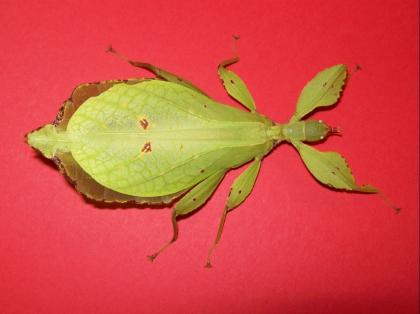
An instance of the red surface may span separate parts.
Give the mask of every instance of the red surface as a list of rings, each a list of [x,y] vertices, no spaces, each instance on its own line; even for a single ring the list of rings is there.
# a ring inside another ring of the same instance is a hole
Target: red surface
[[[109,1],[107,5],[92,1],[4,1],[0,1],[0,61],[1,105],[0,188],[2,198],[0,214],[0,313],[416,313],[418,309],[418,11],[418,1],[272,1]],[[358,181],[375,185],[404,210],[398,216],[376,196],[332,192],[314,181],[290,145],[282,145],[265,159],[253,193],[245,203],[229,215],[221,243],[215,252],[213,270],[203,268],[207,251],[214,238],[229,186],[238,171],[230,173],[207,205],[194,215],[180,221],[180,239],[152,264],[145,258],[170,237],[169,210],[130,209],[118,210],[99,209],[79,196],[50,164],[42,161],[24,142],[25,133],[53,119],[61,103],[77,83],[147,75],[103,52],[110,43],[129,56],[153,62],[191,79],[217,99],[232,104],[219,83],[215,67],[220,60],[231,56],[231,34],[240,34],[239,51],[243,60],[233,68],[245,79],[257,102],[259,111],[278,121],[286,121],[293,112],[300,89],[319,70],[337,63],[358,64],[363,68],[351,78],[339,105],[313,116],[344,128],[344,136],[331,138],[319,149],[340,151],[348,160]]]

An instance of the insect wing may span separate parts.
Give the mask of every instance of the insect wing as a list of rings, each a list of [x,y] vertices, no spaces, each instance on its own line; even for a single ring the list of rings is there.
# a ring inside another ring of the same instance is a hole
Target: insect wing
[[[265,127],[258,115],[221,105],[204,96],[177,84],[156,80],[152,80],[130,86],[123,84],[117,85],[97,97],[88,99],[75,113],[68,124],[68,131],[74,139],[71,150],[73,156],[83,169],[101,184],[120,193],[147,197],[172,194],[193,186],[207,177],[210,173],[244,163],[265,151],[267,145]]]

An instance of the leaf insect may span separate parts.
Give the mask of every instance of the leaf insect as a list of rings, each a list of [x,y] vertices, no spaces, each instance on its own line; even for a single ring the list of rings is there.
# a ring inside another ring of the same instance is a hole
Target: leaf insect
[[[214,248],[220,240],[227,214],[245,200],[253,188],[263,159],[274,147],[286,141],[296,148],[307,168],[316,179],[328,187],[341,190],[374,193],[379,191],[372,185],[357,185],[344,157],[335,152],[322,152],[305,143],[322,141],[339,131],[320,120],[304,119],[307,115],[317,108],[331,106],[338,101],[346,81],[347,69],[345,65],[339,64],[321,71],[304,87],[298,99],[295,113],[287,123],[279,124],[257,112],[255,102],[244,82],[239,76],[226,67],[239,61],[238,57],[221,62],[218,67],[218,74],[228,94],[245,107],[245,111],[217,102],[192,83],[168,71],[148,63],[129,60],[110,47],[109,52],[116,54],[134,66],[148,70],[155,74],[157,78],[114,80],[78,85],[62,106],[54,122],[31,132],[27,136],[28,144],[56,163],[59,169],[74,185],[77,190],[88,198],[105,202],[134,202],[140,204],[168,204],[176,202],[172,209],[173,236],[167,243],[149,258],[153,260],[178,237],[177,218],[195,211],[209,199],[227,172],[231,169],[249,163],[246,168],[233,183],[222,214],[216,237],[209,251],[206,266],[211,268],[211,256]]]

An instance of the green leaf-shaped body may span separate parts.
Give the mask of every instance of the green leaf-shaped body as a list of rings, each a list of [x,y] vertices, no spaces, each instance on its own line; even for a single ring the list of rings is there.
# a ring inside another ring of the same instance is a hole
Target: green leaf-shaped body
[[[213,193],[227,171],[253,160],[245,171],[234,181],[223,212],[215,241],[209,252],[207,263],[209,267],[211,252],[220,239],[227,213],[243,202],[251,192],[257,177],[263,157],[276,145],[284,141],[290,142],[296,147],[308,169],[316,179],[332,188],[369,193],[378,191],[371,186],[358,186],[342,156],[334,152],[321,152],[303,143],[325,140],[328,135],[334,134],[335,130],[320,120],[300,120],[317,107],[333,105],[339,98],[346,76],[346,66],[338,65],[324,70],[306,85],[299,98],[296,111],[288,124],[277,124],[257,112],[253,98],[242,79],[226,67],[239,59],[235,58],[219,64],[219,74],[228,93],[251,112],[241,110],[216,102],[190,82],[151,64],[129,60],[120,55],[125,60],[137,67],[148,69],[164,80],[146,79],[118,80],[79,85],[74,91],[70,99],[66,101],[53,124],[49,124],[28,134],[28,143],[48,158],[53,159],[79,191],[89,198],[105,202],[168,203],[183,195],[172,210],[173,237],[162,249],[149,257],[153,260],[165,247],[176,240],[178,234],[177,217],[190,213],[202,206]],[[111,48],[109,52],[118,53]]]
[[[74,159],[92,178],[105,187],[124,194],[149,197],[172,194],[189,188],[221,169],[227,169],[239,166],[257,156],[263,156],[273,147],[273,139],[267,136],[267,130],[274,124],[260,115],[246,112],[220,104],[198,92],[178,84],[157,80],[146,80],[135,84],[117,84],[96,97],[89,98],[70,118],[65,133],[60,134],[60,138],[66,138],[66,145],[60,149],[69,149]]]

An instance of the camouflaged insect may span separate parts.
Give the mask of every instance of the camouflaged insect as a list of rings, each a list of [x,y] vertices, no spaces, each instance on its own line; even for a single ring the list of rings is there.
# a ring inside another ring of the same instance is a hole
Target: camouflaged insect
[[[47,158],[53,159],[79,192],[91,199],[107,202],[133,202],[141,204],[168,204],[177,200],[172,210],[173,235],[171,240],[156,253],[150,256],[152,260],[166,247],[176,240],[178,234],[177,217],[190,213],[206,202],[229,170],[250,162],[246,169],[234,181],[224,209],[215,241],[209,252],[206,266],[210,266],[210,255],[215,245],[219,242],[227,213],[244,201],[250,193],[255,182],[263,159],[280,142],[289,142],[296,148],[306,166],[315,178],[327,186],[337,189],[370,193],[378,192],[370,185],[357,185],[344,158],[336,152],[321,152],[303,142],[319,142],[338,131],[319,120],[301,120],[315,109],[336,104],[346,80],[347,70],[345,65],[339,64],[321,71],[305,86],[298,99],[296,111],[288,123],[282,124],[274,122],[256,111],[255,103],[244,82],[226,67],[240,59],[234,58],[223,62],[218,67],[218,73],[228,94],[246,107],[248,112],[217,102],[191,83],[167,71],[147,63],[125,60],[134,66],[147,69],[156,74],[159,79],[136,79],[107,81],[80,85],[75,88],[70,99],[65,102],[54,122],[28,134],[27,139],[29,145],[38,150]],[[111,52],[118,53],[111,48]]]

